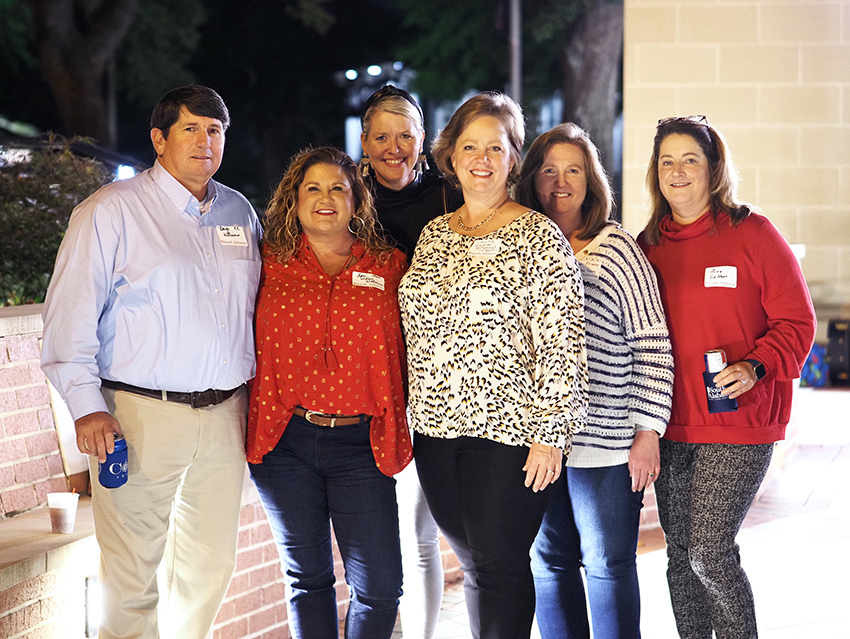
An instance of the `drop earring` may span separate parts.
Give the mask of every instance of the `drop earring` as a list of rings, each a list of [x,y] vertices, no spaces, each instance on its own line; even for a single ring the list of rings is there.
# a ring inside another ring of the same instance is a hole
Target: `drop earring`
[[[370,169],[371,163],[368,155],[364,155],[361,159],[359,163],[361,176],[365,178],[369,175],[369,171]]]

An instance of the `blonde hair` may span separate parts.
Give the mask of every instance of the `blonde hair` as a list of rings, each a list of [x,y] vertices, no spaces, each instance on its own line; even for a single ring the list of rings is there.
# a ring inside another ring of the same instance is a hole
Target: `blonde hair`
[[[424,132],[424,124],[422,121],[420,113],[409,101],[402,97],[397,95],[389,95],[379,99],[368,108],[365,112],[362,119],[362,131],[368,136],[371,129],[372,119],[377,113],[383,111],[388,113],[405,117],[411,121],[420,133]]]
[[[309,168],[320,163],[339,167],[348,179],[352,189],[355,212],[352,219],[357,218],[362,222],[355,236],[365,245],[366,251],[384,261],[395,250],[384,238],[379,230],[372,194],[363,181],[353,160],[341,150],[328,146],[304,149],[293,157],[266,210],[264,244],[280,263],[286,262],[300,248],[302,231],[298,216],[298,191]]]

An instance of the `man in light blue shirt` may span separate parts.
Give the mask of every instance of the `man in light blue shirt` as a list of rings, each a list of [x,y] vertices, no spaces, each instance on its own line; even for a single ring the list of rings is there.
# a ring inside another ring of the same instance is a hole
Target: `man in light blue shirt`
[[[252,322],[261,261],[258,245],[262,230],[252,207],[241,194],[212,180],[221,162],[230,115],[218,93],[205,87],[191,86],[172,90],[156,105],[151,120],[151,137],[158,159],[150,170],[103,188],[76,207],[58,254],[45,305],[42,368],[64,398],[75,421],[78,449],[90,456],[96,536],[101,550],[100,578],[104,599],[104,617],[99,631],[101,639],[140,637],[206,638],[209,633],[234,568],[242,483],[245,465],[244,438],[247,404],[245,382],[253,377],[255,368]],[[128,483],[107,490],[96,481],[98,466],[113,449],[113,433],[122,433],[128,445]]]

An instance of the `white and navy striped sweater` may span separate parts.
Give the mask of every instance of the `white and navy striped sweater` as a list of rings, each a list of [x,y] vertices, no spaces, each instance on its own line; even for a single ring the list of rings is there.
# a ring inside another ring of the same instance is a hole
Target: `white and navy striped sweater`
[[[590,387],[587,427],[573,436],[573,448],[566,463],[573,467],[602,467],[626,463],[636,430],[654,430],[663,436],[670,415],[673,381],[673,359],[666,321],[654,273],[646,258],[632,237],[618,225],[609,224],[590,244],[576,254],[584,278],[585,298],[586,346]]]

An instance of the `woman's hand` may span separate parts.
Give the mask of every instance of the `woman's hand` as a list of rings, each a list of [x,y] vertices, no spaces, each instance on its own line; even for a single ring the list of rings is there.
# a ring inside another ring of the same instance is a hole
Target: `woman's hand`
[[[753,385],[758,381],[753,367],[748,361],[740,361],[728,366],[717,374],[713,379],[715,383],[718,387],[725,387],[731,384],[728,388],[723,389],[722,394],[732,399],[736,398],[752,389]]]
[[[631,488],[633,492],[642,490],[654,482],[657,478],[660,471],[660,460],[659,437],[658,433],[651,430],[637,431],[630,452],[628,466],[631,479]]]
[[[563,449],[552,447],[537,443],[532,443],[525,465],[522,469],[526,474],[524,485],[531,488],[535,492],[539,492],[559,478],[563,464]]]

